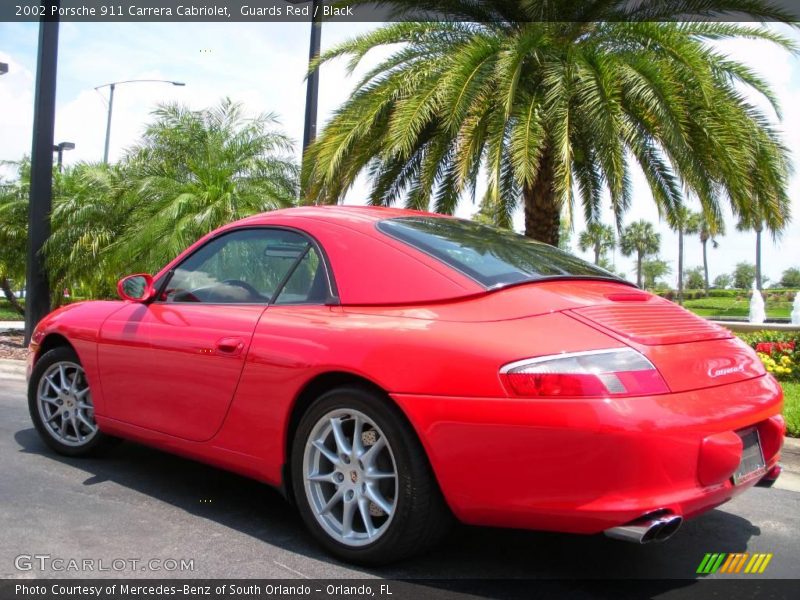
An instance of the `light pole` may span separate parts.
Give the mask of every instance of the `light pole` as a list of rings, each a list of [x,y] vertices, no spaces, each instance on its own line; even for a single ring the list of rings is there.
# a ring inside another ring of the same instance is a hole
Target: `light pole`
[[[319,68],[317,67],[308,74],[304,125],[303,154],[316,137],[317,115],[319,88]],[[318,9],[323,0],[312,0],[312,16],[309,49],[309,64],[319,56],[321,45],[321,21],[313,15],[318,15]],[[284,0],[293,4],[303,4],[310,0]]]
[[[52,203],[53,155],[55,114],[59,24],[58,16],[40,18],[34,108],[33,133],[31,154],[30,199],[28,210],[28,239],[26,265],[25,343],[29,342],[36,325],[50,310],[50,291],[47,271],[42,254],[42,248],[50,233],[50,215]],[[55,13],[60,6],[60,0],[47,0],[43,4],[48,15]]]
[[[71,142],[62,142],[58,144],[53,146],[53,152],[57,152],[57,167],[59,172],[61,172],[63,167],[63,155],[64,151],[74,150],[75,144]]]
[[[118,85],[134,83],[163,83],[170,84],[174,86],[185,86],[185,83],[176,81],[157,79],[138,79],[134,80],[129,80],[112,82],[100,85],[94,88],[96,90],[106,87],[110,88],[107,117],[107,123],[105,141],[103,162],[107,164],[108,160],[110,141],[110,136],[112,117],[114,96],[116,87]]]

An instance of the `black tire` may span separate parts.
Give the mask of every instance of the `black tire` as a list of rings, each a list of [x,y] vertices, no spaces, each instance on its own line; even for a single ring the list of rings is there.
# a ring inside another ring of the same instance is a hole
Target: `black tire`
[[[38,359],[33,369],[28,387],[28,402],[29,412],[33,423],[42,440],[52,449],[59,454],[72,457],[98,456],[120,440],[105,434],[98,430],[92,437],[82,444],[76,441],[76,445],[71,445],[61,442],[55,433],[45,425],[39,406],[37,397],[39,385],[46,372],[54,365],[67,362],[81,366],[80,360],[72,347],[61,346],[48,351]]]
[[[294,498],[303,521],[321,545],[333,555],[348,562],[372,566],[385,564],[424,552],[443,538],[453,522],[453,518],[444,500],[422,446],[402,412],[385,396],[365,388],[355,387],[342,387],[324,394],[311,405],[301,419],[293,440],[291,455],[291,475]],[[306,444],[315,426],[326,414],[338,409],[358,411],[369,417],[380,428],[392,449],[397,472],[396,505],[392,518],[386,529],[376,541],[357,547],[346,545],[327,533],[315,516],[311,500],[306,492],[303,465]]]

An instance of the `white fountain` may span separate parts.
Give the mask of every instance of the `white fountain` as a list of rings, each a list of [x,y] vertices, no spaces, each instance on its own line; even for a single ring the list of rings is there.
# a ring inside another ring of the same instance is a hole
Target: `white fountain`
[[[754,281],[752,291],[749,309],[749,322],[756,324],[763,324],[766,318],[765,309],[765,305],[763,297],[757,286],[756,281]]]
[[[800,325],[800,291],[797,291],[794,298],[793,309],[791,313],[791,323],[794,325]]]

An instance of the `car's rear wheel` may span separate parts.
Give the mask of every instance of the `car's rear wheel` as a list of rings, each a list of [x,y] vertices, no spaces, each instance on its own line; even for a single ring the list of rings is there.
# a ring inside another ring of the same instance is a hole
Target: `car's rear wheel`
[[[108,446],[114,439],[100,432],[94,419],[94,407],[88,380],[78,357],[71,347],[59,347],[45,353],[37,362],[33,370],[29,384],[28,396],[30,414],[35,427],[45,443],[58,453],[69,456],[84,456],[93,454]]]
[[[366,564],[380,564],[390,562],[424,550],[440,539],[446,531],[451,519],[421,445],[400,411],[379,394],[357,387],[335,389],[320,397],[307,411],[300,421],[294,440],[291,459],[293,492],[305,523],[325,548],[335,555],[346,560]]]

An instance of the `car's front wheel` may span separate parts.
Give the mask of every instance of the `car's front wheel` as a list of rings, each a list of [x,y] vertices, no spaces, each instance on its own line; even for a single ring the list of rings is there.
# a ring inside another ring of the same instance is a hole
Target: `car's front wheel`
[[[78,357],[74,350],[68,347],[57,347],[41,356],[34,367],[29,384],[28,396],[31,419],[44,442],[58,453],[69,456],[84,456],[94,454],[116,440],[99,431],[94,418],[94,407],[88,380]]]
[[[319,398],[301,418],[293,444],[291,465],[293,490],[302,518],[317,539],[333,554],[348,561],[369,564],[387,563],[422,551],[437,541],[446,531],[451,519],[420,443],[398,409],[379,394],[356,386],[332,391]]]

